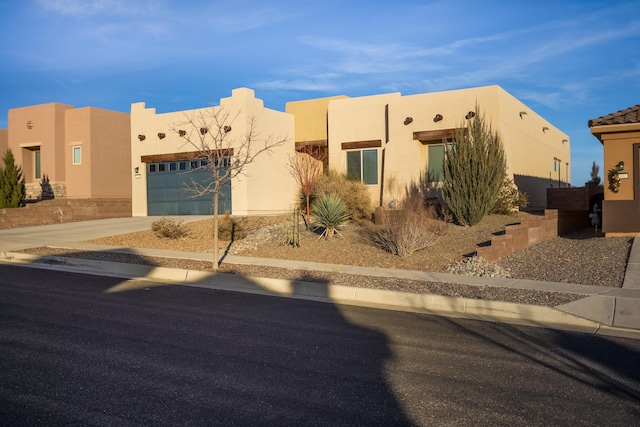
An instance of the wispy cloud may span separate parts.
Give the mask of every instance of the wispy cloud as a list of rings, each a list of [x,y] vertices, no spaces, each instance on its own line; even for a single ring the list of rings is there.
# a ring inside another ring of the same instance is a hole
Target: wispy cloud
[[[599,88],[610,86],[616,83],[627,81],[628,82],[638,82],[640,75],[640,63],[635,68],[628,70],[616,71],[606,74],[594,76],[564,84],[559,85],[550,90],[546,90],[539,88],[535,90],[523,90],[518,95],[523,100],[533,101],[539,104],[556,109],[583,103],[588,101],[594,98],[593,92],[597,92]],[[636,89],[640,87],[640,83],[636,83]],[[629,106],[623,106],[619,108],[625,108]]]
[[[271,90],[273,91],[278,90],[313,92],[333,92],[339,90],[339,85],[338,85],[327,80],[317,79],[319,80],[309,79],[293,79],[291,80],[282,79],[278,80],[268,80],[256,82],[252,85],[258,89]]]
[[[153,11],[163,2],[151,0],[37,0],[38,4],[45,10],[64,15],[81,18],[101,14],[131,16]]]

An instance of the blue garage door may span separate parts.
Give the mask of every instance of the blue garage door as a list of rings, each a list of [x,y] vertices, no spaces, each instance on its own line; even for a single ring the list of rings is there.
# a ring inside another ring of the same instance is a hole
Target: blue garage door
[[[172,215],[211,215],[213,210],[213,194],[193,198],[193,192],[189,191],[187,187],[193,181],[199,182],[204,185],[211,181],[211,172],[205,168],[197,169],[205,164],[203,160],[152,163],[147,163],[147,199],[149,216]],[[231,186],[229,181],[221,191],[219,202],[219,213],[223,214],[226,210],[231,214]]]

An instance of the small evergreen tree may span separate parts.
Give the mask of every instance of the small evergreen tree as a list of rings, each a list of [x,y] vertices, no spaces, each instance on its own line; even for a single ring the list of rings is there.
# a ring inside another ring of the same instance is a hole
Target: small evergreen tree
[[[591,175],[591,180],[590,182],[596,184],[594,185],[599,185],[601,181],[600,177],[599,176],[599,166],[595,163],[597,162],[593,161],[591,172],[590,177]]]
[[[501,137],[486,121],[477,104],[474,118],[468,120],[468,127],[456,130],[455,141],[452,147],[445,146],[445,155],[443,171],[443,195],[451,211],[461,225],[473,225],[477,223],[493,209],[506,174],[506,162]]]
[[[15,165],[15,159],[11,150],[8,149],[3,157],[4,168],[0,168],[0,208],[14,208],[24,206],[26,194],[25,182],[21,168]]]

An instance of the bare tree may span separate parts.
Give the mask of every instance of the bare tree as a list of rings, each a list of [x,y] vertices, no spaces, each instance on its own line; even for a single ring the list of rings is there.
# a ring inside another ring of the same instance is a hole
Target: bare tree
[[[323,169],[323,165],[321,161],[315,159],[310,155],[305,153],[297,152],[294,155],[289,157],[289,162],[288,167],[290,173],[296,181],[305,195],[306,199],[306,207],[305,212],[307,220],[310,214],[310,197],[318,180],[322,173]],[[304,221],[308,224],[308,220]]]
[[[219,107],[213,107],[192,113],[185,112],[185,120],[175,125],[172,130],[184,140],[183,146],[192,146],[196,152],[191,153],[193,158],[202,160],[194,170],[208,170],[210,177],[202,182],[191,178],[187,188],[193,198],[212,194],[213,202],[214,230],[213,241],[213,269],[217,270],[219,266],[218,230],[219,222],[219,197],[225,185],[240,175],[245,175],[247,166],[255,161],[258,156],[286,143],[287,137],[274,137],[270,135],[262,139],[257,132],[257,121],[255,117],[247,118],[246,131],[242,134],[232,128],[241,116],[241,111],[233,115],[228,111]]]

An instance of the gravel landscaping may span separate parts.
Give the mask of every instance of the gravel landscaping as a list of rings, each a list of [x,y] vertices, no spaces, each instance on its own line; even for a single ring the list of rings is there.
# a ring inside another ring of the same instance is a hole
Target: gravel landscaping
[[[337,237],[328,240],[320,239],[317,233],[302,230],[299,248],[280,245],[283,218],[267,217],[241,220],[241,224],[247,231],[247,238],[234,242],[221,242],[221,250],[234,255],[300,260],[326,263],[503,277],[616,287],[622,285],[632,238],[596,236],[594,229],[588,228],[568,236],[554,238],[517,252],[495,263],[472,256],[478,244],[488,241],[507,224],[512,224],[531,214],[521,213],[514,216],[491,215],[472,228],[448,224],[448,232],[433,246],[403,258],[392,255],[372,245],[366,236],[367,224],[351,224],[346,226]],[[502,288],[354,275],[341,273],[294,270],[254,265],[240,265],[223,262],[219,271],[250,276],[316,281],[343,285],[471,298],[553,306],[579,299],[584,295],[551,292],[529,291]],[[189,252],[211,252],[212,220],[184,224],[188,231],[188,236],[178,239],[157,238],[151,230],[94,240],[89,243],[126,247],[171,249]],[[40,255],[58,255],[186,269],[211,270],[211,263],[197,260],[142,256],[110,252],[80,252],[54,248],[34,248],[24,252]]]

